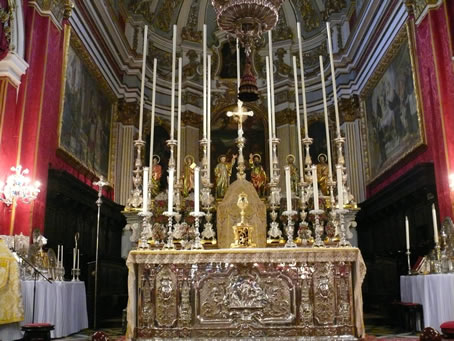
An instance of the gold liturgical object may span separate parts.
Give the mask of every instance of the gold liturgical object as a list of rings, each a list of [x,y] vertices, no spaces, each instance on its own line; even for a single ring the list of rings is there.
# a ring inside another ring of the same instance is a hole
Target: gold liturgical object
[[[249,205],[246,192],[241,192],[238,196],[237,206],[241,209],[240,214],[241,217],[240,222],[233,226],[232,227],[234,235],[234,243],[231,244],[232,249],[233,248],[256,247],[256,245],[253,241],[253,231],[254,227],[245,223],[244,220],[245,214],[245,210]]]

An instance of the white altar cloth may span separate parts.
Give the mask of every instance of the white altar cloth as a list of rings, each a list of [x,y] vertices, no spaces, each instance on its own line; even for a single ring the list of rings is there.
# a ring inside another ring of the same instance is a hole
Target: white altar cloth
[[[440,332],[440,325],[444,322],[454,320],[454,274],[439,274],[408,276],[400,276],[401,292],[401,302],[410,302],[422,304],[424,317],[424,327],[432,327]]]
[[[36,281],[35,311],[35,324],[40,322],[53,324],[55,328],[51,333],[51,338],[60,338],[77,332],[88,327],[85,284],[84,282],[61,282],[55,281],[52,283],[45,281]],[[23,324],[32,323],[33,293],[33,281],[22,281],[22,292],[25,314],[25,320]]]

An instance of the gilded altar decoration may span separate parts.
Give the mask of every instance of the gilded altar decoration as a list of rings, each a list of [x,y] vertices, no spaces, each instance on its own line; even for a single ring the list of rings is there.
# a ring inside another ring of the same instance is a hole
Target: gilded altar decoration
[[[245,210],[249,204],[247,199],[247,195],[245,192],[239,193],[237,205],[240,210],[240,215],[241,217],[240,222],[232,226],[233,231],[234,235],[234,243],[230,244],[232,248],[245,247],[256,247],[256,244],[254,243],[252,238],[254,227],[245,223],[244,218],[245,220]]]
[[[310,248],[257,250],[253,248],[242,249],[165,251],[131,251],[127,263],[129,270],[128,338],[140,340],[169,337],[192,338],[250,337],[301,336],[317,336],[332,337],[340,335],[360,337],[364,335],[362,311],[361,284],[365,274],[365,268],[359,250],[355,248],[314,249]],[[133,306],[138,308],[135,315]]]

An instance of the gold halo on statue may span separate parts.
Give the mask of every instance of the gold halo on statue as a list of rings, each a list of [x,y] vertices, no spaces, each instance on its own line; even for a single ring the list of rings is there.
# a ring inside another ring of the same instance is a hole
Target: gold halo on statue
[[[286,161],[289,162],[289,158],[292,157],[293,159],[293,163],[295,160],[295,156],[292,154],[288,154],[286,158]]]
[[[224,157],[228,158],[227,157],[226,154],[222,154],[220,155],[219,155],[217,159],[218,163],[222,162],[221,161],[221,158]]]
[[[257,156],[258,157],[260,162],[262,161],[261,155],[257,153],[255,153],[254,155],[253,153],[253,158],[255,158]]]
[[[157,164],[161,163],[160,162],[160,158],[159,155],[155,154],[153,155],[153,159],[156,158],[157,158]]]
[[[322,153],[320,153],[317,158],[318,161],[321,162],[320,159],[321,156],[324,156],[325,158],[325,163],[328,159],[328,158],[326,154]]]
[[[186,165],[188,163],[187,160],[190,160],[190,164],[193,164],[195,159],[192,155],[189,154],[185,156],[184,161]]]

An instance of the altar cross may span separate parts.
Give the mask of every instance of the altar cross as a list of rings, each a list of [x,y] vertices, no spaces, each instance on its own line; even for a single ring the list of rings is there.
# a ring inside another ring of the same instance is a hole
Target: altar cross
[[[244,133],[242,124],[245,119],[249,116],[252,117],[254,113],[252,112],[254,111],[246,111],[246,108],[243,107],[243,102],[240,100],[238,100],[237,109],[237,111],[229,111],[225,114],[229,117],[234,117],[238,119],[238,132],[239,138],[242,138]]]

